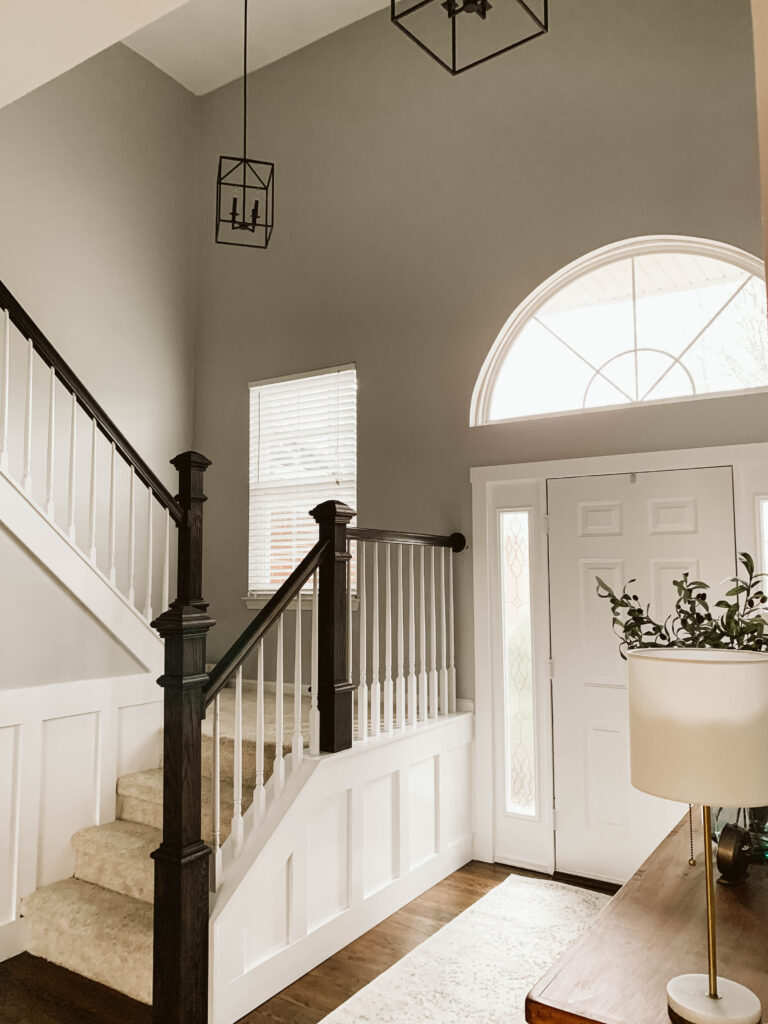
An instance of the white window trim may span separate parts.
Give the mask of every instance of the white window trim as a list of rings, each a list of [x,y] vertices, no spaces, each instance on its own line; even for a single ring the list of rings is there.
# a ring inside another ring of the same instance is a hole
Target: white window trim
[[[768,386],[650,400],[639,403],[608,405],[496,419],[490,419],[491,400],[499,373],[509,351],[522,329],[553,296],[585,274],[622,259],[671,252],[721,259],[765,282],[765,263],[756,256],[729,244],[701,238],[672,235],[653,235],[636,237],[607,245],[575,260],[551,276],[535,289],[511,314],[493,344],[481,368],[472,395],[469,423],[471,427],[598,413],[612,410],[680,403],[768,392]]]
[[[348,363],[321,367],[305,371],[287,374],[271,378],[248,381],[248,388],[257,387],[261,387],[289,381],[294,381],[322,375],[354,370],[356,371],[357,367],[357,363],[352,362]]]

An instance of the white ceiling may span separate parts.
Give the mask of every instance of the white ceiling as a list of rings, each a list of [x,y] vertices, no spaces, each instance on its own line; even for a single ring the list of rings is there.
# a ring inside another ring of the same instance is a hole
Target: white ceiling
[[[83,0],[65,2],[58,0],[0,0],[0,107],[4,106],[122,39],[127,35],[179,6],[182,0]]]
[[[243,0],[189,0],[184,5],[126,38],[124,42],[195,94],[202,95],[238,78],[242,73]],[[248,66],[251,71],[277,60],[376,11],[389,6],[388,0],[249,0],[249,40]]]

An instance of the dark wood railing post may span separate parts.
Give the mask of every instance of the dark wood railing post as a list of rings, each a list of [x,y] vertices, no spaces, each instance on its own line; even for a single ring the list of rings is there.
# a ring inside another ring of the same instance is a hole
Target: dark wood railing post
[[[202,596],[202,561],[203,475],[211,462],[197,452],[184,452],[171,461],[179,473],[179,502],[183,515],[178,529],[178,595],[169,608],[152,623],[165,641],[165,670],[158,682],[164,691],[163,829],[161,846],[152,854],[155,864],[153,987],[153,1024],[207,1024],[208,1008],[209,858],[211,851],[201,838],[201,725],[204,714],[204,691],[209,679],[205,672],[207,631],[216,623],[207,615],[207,605]]]
[[[319,541],[328,540],[330,544],[319,569],[318,650],[318,707],[320,715],[320,750],[326,752],[334,752],[350,748],[352,744],[352,685],[347,678],[347,564],[351,557],[347,550],[347,525],[356,513],[344,503],[329,500],[319,505],[309,513],[319,524]]]

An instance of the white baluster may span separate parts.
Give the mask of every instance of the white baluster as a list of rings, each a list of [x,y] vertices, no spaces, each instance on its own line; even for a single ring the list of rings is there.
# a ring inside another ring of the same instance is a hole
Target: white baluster
[[[301,590],[297,593],[296,604],[296,618],[294,670],[294,729],[292,739],[292,763],[294,770],[301,764],[303,757],[303,739],[301,723],[302,693],[302,597]]]
[[[386,733],[392,733],[394,717],[393,698],[392,657],[392,634],[391,607],[392,601],[390,543],[384,545],[385,565],[385,648],[384,681],[384,729]]]
[[[283,750],[284,715],[284,620],[282,614],[278,621],[277,634],[275,712],[275,737],[276,753],[273,772],[274,770],[276,793],[281,792],[284,786],[285,776],[285,766]]]
[[[419,708],[419,722],[426,722],[428,715],[428,685],[427,662],[426,631],[426,601],[425,578],[425,550],[423,545],[420,549],[419,567],[420,577],[419,626],[419,648],[420,660],[418,704]]]
[[[235,850],[239,851],[242,845],[243,839],[242,794],[242,732],[243,716],[242,697],[243,671],[241,666],[237,669],[235,681],[233,773],[233,814],[231,828]]]
[[[70,446],[69,460],[68,533],[70,539],[74,542],[76,541],[76,468],[77,436],[77,399],[73,391],[71,401]]]
[[[255,753],[256,763],[254,798],[255,811],[257,822],[265,813],[266,800],[264,777],[265,719],[264,714],[264,657],[263,640],[259,640],[257,647],[257,693],[256,716],[256,749]]]
[[[9,378],[10,368],[10,315],[8,310],[4,310],[3,341],[3,348],[0,360],[0,470],[7,471],[9,455],[8,448],[8,415],[10,382]]]
[[[414,547],[410,544],[409,549],[409,629],[408,633],[409,643],[408,705],[408,723],[414,726],[417,722],[417,688],[415,642],[415,584],[414,561]]]
[[[145,618],[150,622],[152,618],[152,586],[153,564],[153,494],[151,489],[147,489],[147,547],[146,570],[146,591],[145,604],[143,612]]]
[[[53,520],[55,510],[54,487],[55,445],[55,400],[56,374],[52,365],[50,371],[48,438],[46,487],[46,515]]]
[[[34,351],[33,344],[30,338],[27,343],[27,380],[24,437],[24,455],[22,487],[27,494],[31,491],[32,414],[33,410],[33,361]]]
[[[405,703],[405,663],[404,640],[404,623],[405,613],[403,579],[403,545],[397,544],[397,581],[398,603],[397,636],[397,677],[395,686],[396,692],[396,724],[398,729],[404,729],[406,724]]]
[[[319,620],[318,593],[318,574],[316,570],[313,579],[312,626],[311,631],[311,666],[310,685],[311,689],[309,727],[310,731],[310,739],[309,750],[311,756],[319,756],[319,737],[320,719],[318,707],[318,652]]]
[[[353,628],[352,605],[353,598],[352,577],[352,558],[350,557],[347,566],[347,589],[346,593],[347,605],[347,627],[346,631],[347,647],[347,681],[351,692],[353,687]],[[352,733],[353,739],[355,734],[355,702],[353,693],[351,712],[352,716]],[[351,541],[348,546],[351,555]]]
[[[448,605],[448,663],[447,667],[448,677],[448,691],[449,713],[456,713],[456,673],[454,657],[454,645],[455,641],[454,628],[454,595],[453,572],[454,553],[449,549],[448,558],[448,581],[447,585]]]
[[[445,562],[445,548],[440,547],[440,581],[439,585],[440,599],[440,646],[439,675],[440,697],[440,714],[445,715],[449,713],[448,685],[446,623],[446,585]]]
[[[366,741],[368,734],[368,700],[367,675],[366,622],[365,557],[365,543],[359,540],[357,544],[358,556],[359,627],[359,671],[358,700],[358,738],[362,741]]]
[[[94,564],[96,560],[96,513],[97,459],[97,427],[96,420],[92,419],[92,426],[91,451],[91,471],[90,494],[89,517],[89,558]]]
[[[213,713],[212,772],[212,818],[211,822],[212,834],[212,848],[213,852],[212,867],[213,876],[211,888],[215,892],[218,888],[222,873],[221,834],[220,781],[220,694],[214,698]]]
[[[379,546],[376,542],[372,544],[373,568],[372,595],[372,678],[370,698],[371,712],[371,736],[378,736],[380,732],[381,704],[380,677],[379,618]]]
[[[170,515],[166,510],[165,515],[165,526],[163,566],[162,587],[162,595],[161,597],[162,609],[164,612],[169,606],[170,570]]]
[[[129,494],[129,551],[128,555],[129,567],[129,586],[128,599],[131,604],[135,604],[135,472],[132,465],[130,471]]]
[[[116,448],[113,441],[111,447],[110,476],[109,513],[109,577],[112,584],[116,584]]]
[[[430,658],[429,681],[429,717],[438,717],[438,682],[437,659],[437,630],[436,597],[435,554],[435,548],[431,546],[430,551]]]

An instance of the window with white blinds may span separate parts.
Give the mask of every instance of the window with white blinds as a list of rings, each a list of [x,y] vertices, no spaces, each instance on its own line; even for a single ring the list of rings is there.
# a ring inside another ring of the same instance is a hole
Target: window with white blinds
[[[283,380],[250,384],[249,538],[248,588],[251,595],[276,590],[318,539],[317,523],[307,514],[314,506],[328,499],[341,500],[356,510],[357,444],[357,380],[355,367],[347,366]]]

